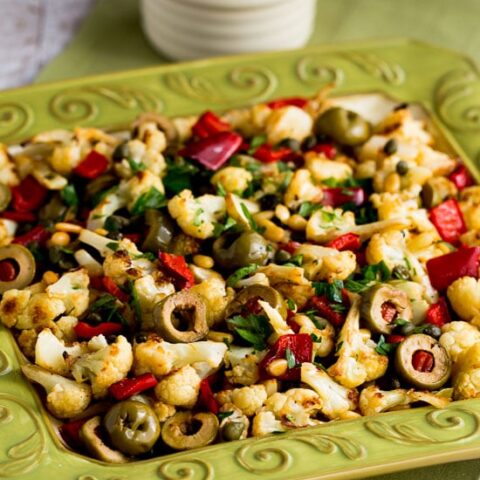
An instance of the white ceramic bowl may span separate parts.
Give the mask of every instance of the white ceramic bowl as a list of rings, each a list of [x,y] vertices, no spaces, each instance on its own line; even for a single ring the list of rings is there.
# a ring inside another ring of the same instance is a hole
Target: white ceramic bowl
[[[250,52],[296,48],[304,45],[311,34],[314,21],[316,0],[141,0],[142,23],[145,34],[154,47],[171,58],[181,60],[233,53]]]

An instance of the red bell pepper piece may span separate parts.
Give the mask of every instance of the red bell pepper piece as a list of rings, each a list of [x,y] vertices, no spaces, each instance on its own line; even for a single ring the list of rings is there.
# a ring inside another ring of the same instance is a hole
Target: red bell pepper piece
[[[188,266],[183,256],[171,254],[163,252],[159,252],[158,256],[161,262],[160,268],[169,276],[172,277],[174,284],[177,289],[188,289],[194,285],[195,281],[193,273]]]
[[[289,242],[279,244],[279,248],[282,250],[284,250],[291,254],[294,254],[295,250],[299,248],[301,245],[301,243],[293,241],[287,241]]]
[[[150,389],[156,386],[158,383],[157,379],[150,373],[146,373],[133,378],[127,378],[119,381],[113,384],[109,387],[109,392],[116,400],[121,401],[139,393]]]
[[[309,334],[287,334],[281,336],[275,343],[261,362],[259,366],[261,371],[267,371],[267,367],[273,360],[281,358],[285,360],[287,348],[293,354],[296,364],[293,368],[288,369],[283,375],[278,376],[279,379],[291,381],[300,379],[300,365],[305,362],[312,362],[313,342]]]
[[[463,216],[457,201],[454,199],[449,199],[430,210],[429,217],[432,222],[435,226],[442,239],[453,244],[459,243],[458,242],[460,235],[467,231]]]
[[[193,134],[200,138],[205,138],[210,136],[216,133],[223,132],[227,132],[231,131],[231,126],[226,122],[222,120],[216,115],[212,111],[207,111],[202,114],[192,128]]]
[[[365,266],[367,263],[366,256],[366,252],[364,248],[363,250],[357,251],[355,253],[357,264],[361,267]]]
[[[81,162],[73,171],[77,175],[83,178],[89,179],[93,179],[97,177],[106,171],[108,167],[109,163],[108,159],[102,154],[95,150],[92,150]]]
[[[31,212],[37,210],[43,203],[48,192],[46,188],[37,181],[33,176],[29,175],[23,179],[19,185],[11,188],[13,209],[18,212]]]
[[[449,311],[447,303],[444,297],[440,297],[437,303],[430,305],[427,312],[425,322],[440,327],[451,321],[451,317]]]
[[[123,330],[123,326],[121,324],[112,322],[103,322],[96,326],[93,326],[85,322],[80,321],[75,325],[74,330],[77,336],[81,339],[90,339],[96,336],[101,334],[105,336],[118,334]]]
[[[397,315],[397,311],[394,304],[390,302],[386,301],[388,302],[384,302],[381,306],[381,315],[384,321],[388,324],[389,324],[394,320]]]
[[[333,144],[329,143],[321,143],[316,145],[309,151],[313,151],[325,155],[328,159],[332,159],[331,160],[335,158],[337,154],[337,150],[335,146]]]
[[[128,302],[129,297],[127,293],[120,289],[110,277],[105,276],[103,277],[102,278],[102,283],[105,290],[109,293],[114,296],[119,300],[124,303]]]
[[[356,206],[360,206],[364,203],[366,199],[365,192],[362,187],[334,187],[332,188],[324,188],[323,190],[324,196],[322,202],[323,205],[328,206],[338,207],[343,205],[347,203],[353,202]]]
[[[447,177],[454,183],[458,190],[462,190],[466,187],[473,185],[474,181],[466,167],[464,165],[460,165]]]
[[[264,144],[259,146],[253,154],[252,156],[263,163],[273,163],[278,161],[282,161],[286,159],[291,156],[293,152],[290,148],[286,147],[274,148],[270,145]]]
[[[38,225],[33,228],[25,234],[15,237],[12,243],[20,244],[26,246],[32,243],[37,243],[43,245],[47,241],[51,234],[42,226]]]
[[[328,242],[325,247],[327,247],[336,249],[340,251],[348,250],[355,251],[360,249],[361,245],[360,236],[354,233],[349,232]]]
[[[62,424],[59,428],[59,431],[63,440],[64,440],[67,445],[74,449],[77,449],[81,447],[83,442],[80,439],[79,433],[81,428],[88,419],[89,418],[83,418],[78,420]]]
[[[397,344],[402,342],[405,338],[405,336],[399,335],[388,335],[386,339],[388,343],[393,344]]]
[[[215,398],[208,378],[206,378],[201,381],[198,401],[197,403],[199,408],[204,408],[211,412],[211,413],[218,414],[219,410],[219,404]]]
[[[195,160],[210,170],[216,170],[226,163],[229,159],[240,147],[243,141],[241,136],[233,132],[219,132],[189,144],[179,151],[179,155],[181,155]]]
[[[453,282],[459,278],[465,276],[471,276],[477,279],[479,274],[480,252],[480,247],[462,247],[456,251],[440,256],[431,259],[426,262],[426,267],[432,286],[439,291],[443,291]]]
[[[307,99],[299,97],[292,97],[288,98],[277,99],[269,102],[268,101],[267,106],[273,109],[281,108],[287,106],[295,106],[299,108],[304,108],[308,101]]]
[[[32,223],[36,221],[37,217],[34,213],[30,212],[5,211],[1,213],[1,217],[10,220],[20,223]]]
[[[434,363],[434,358],[431,352],[423,350],[417,350],[412,357],[412,364],[415,370],[422,372],[429,372],[433,369]]]
[[[319,315],[325,318],[336,327],[340,327],[345,322],[345,316],[341,313],[334,310],[330,305],[329,301],[325,295],[320,296],[313,296],[310,302],[313,308],[315,308],[319,313]]]
[[[286,321],[288,325],[294,332],[295,333],[299,333],[300,329],[301,328],[299,324],[294,321],[295,312],[291,310],[287,310],[287,316]]]
[[[0,261],[0,281],[5,282],[9,282],[15,279],[18,273],[13,262],[7,259],[5,260]]]

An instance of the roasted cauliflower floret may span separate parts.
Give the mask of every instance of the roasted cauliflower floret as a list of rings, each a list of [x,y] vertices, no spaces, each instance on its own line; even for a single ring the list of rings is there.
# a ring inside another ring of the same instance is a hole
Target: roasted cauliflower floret
[[[0,247],[10,244],[13,240],[15,233],[17,229],[17,222],[12,221],[7,219],[0,219]]]
[[[464,321],[454,321],[446,324],[442,327],[442,334],[439,340],[440,344],[446,349],[453,362],[456,362],[461,354],[465,352],[473,345],[480,342],[480,331],[474,326]]]
[[[230,347],[225,356],[225,361],[227,369],[225,373],[226,378],[232,383],[248,386],[256,383],[260,378],[258,365],[261,359],[259,357],[263,355],[249,347],[230,346]]]
[[[222,185],[225,191],[232,193],[240,194],[244,192],[253,178],[252,174],[244,168],[231,166],[227,166],[217,171],[211,178],[211,183],[215,186]]]
[[[160,401],[157,401],[153,402],[152,407],[160,423],[166,422],[165,421],[176,413],[176,408],[172,405],[170,405]]]
[[[215,223],[221,221],[225,214],[226,210],[224,197],[206,194],[194,199],[191,190],[184,190],[169,200],[168,205],[168,210],[170,214],[177,222],[180,227],[186,234],[196,238],[203,239],[209,238],[213,235]]]
[[[22,371],[28,379],[41,385],[44,389],[47,395],[46,400],[47,409],[57,418],[70,418],[80,414],[88,407],[92,397],[90,386],[78,383],[57,374],[52,373],[38,366],[28,364],[22,366]]]
[[[220,405],[224,405],[226,403],[232,403],[245,415],[249,417],[257,413],[263,406],[267,398],[266,389],[264,385],[253,385],[231,390],[220,391],[216,394],[216,398]]]
[[[454,281],[447,289],[447,295],[453,309],[461,319],[468,321],[472,321],[473,324],[479,326],[480,324],[480,282],[472,277],[464,276]]]
[[[204,281],[191,287],[190,291],[200,294],[204,298],[207,305],[207,322],[210,327],[218,323],[224,319],[225,310],[228,304],[232,299],[225,286],[225,281],[222,279],[214,277],[204,280]]]
[[[347,388],[337,383],[325,371],[318,369],[313,363],[303,363],[301,367],[301,381],[311,387],[319,396],[322,402],[321,412],[330,419],[338,418],[350,411],[354,411],[357,407],[358,398],[358,394],[356,390]]]
[[[388,230],[382,233],[377,233],[373,235],[366,249],[366,259],[369,264],[373,265],[383,261],[389,269],[393,269],[396,265],[401,265],[406,267],[405,252],[406,247],[404,237],[401,231],[395,230]]]
[[[385,372],[388,366],[388,357],[375,352],[376,344],[360,330],[359,321],[360,317],[359,310],[360,298],[354,298],[345,322],[339,334],[337,341],[337,352],[338,360],[328,370],[329,375],[336,381],[348,388],[354,388],[366,382],[374,380],[382,376]]]
[[[274,413],[275,417],[280,420],[285,424],[296,427],[302,427],[316,425],[320,422],[314,418],[321,410],[322,406],[322,402],[318,394],[314,390],[303,388],[292,388],[283,393],[275,393],[266,399],[265,405],[265,409]]]
[[[361,391],[359,399],[359,407],[362,415],[367,416],[373,415],[390,410],[395,407],[409,405],[410,401],[406,389],[397,389],[386,391],[382,391],[375,385],[370,385]]]
[[[299,169],[295,171],[284,195],[284,202],[289,208],[294,209],[298,207],[301,203],[306,202],[319,203],[323,197],[323,192],[320,186],[315,184],[309,170],[305,169]]]
[[[460,354],[453,367],[453,383],[454,391],[453,395],[455,400],[460,400],[474,398],[480,398],[480,342],[477,342],[468,349]]]
[[[252,425],[252,436],[257,437],[275,433],[279,433],[287,431],[289,429],[279,420],[277,420],[274,413],[270,411],[261,411],[253,418]]]
[[[152,189],[157,191],[160,194],[164,194],[164,187],[161,178],[148,170],[140,171],[125,184],[125,191],[127,192],[129,199],[127,206],[129,210],[132,210],[136,203],[140,198],[142,196],[148,194]]]
[[[325,207],[315,211],[308,221],[306,228],[306,236],[308,240],[320,243],[324,243],[348,231],[355,226],[355,217],[352,211],[344,211],[341,209],[334,209],[331,207]]]
[[[196,404],[198,397],[200,386],[202,380],[194,368],[189,365],[187,365],[165,377],[159,382],[155,388],[155,394],[158,400],[170,405],[191,408]]]
[[[150,339],[146,342],[140,343],[134,346],[135,372],[137,375],[149,372],[157,376],[162,376],[167,375],[173,371],[188,365],[193,365],[199,362],[208,364],[211,368],[215,369],[219,367],[223,361],[228,347],[223,343],[211,341],[201,341],[190,343],[180,343],[174,344],[163,341],[159,339]]]
[[[49,298],[62,301],[65,307],[65,310],[69,315],[77,317],[81,315],[87,310],[89,302],[89,292],[88,288],[90,280],[87,271],[83,268],[63,274],[58,281],[50,285],[46,289],[46,293]]]
[[[239,424],[243,425],[243,430],[238,439],[239,441],[248,437],[248,432],[250,424],[249,418],[240,411],[235,405],[226,403],[220,409],[220,413],[228,413],[228,416],[225,416],[221,421],[219,427],[223,440],[232,440],[224,437],[223,432],[228,431],[228,427],[226,428],[227,425],[233,423],[238,427]]]
[[[463,189],[460,194],[460,202],[459,202],[463,215],[468,230],[480,230],[480,186],[472,186]]]
[[[108,392],[108,387],[126,377],[132,366],[133,362],[132,347],[125,337],[120,335],[116,339],[115,343],[109,344],[95,351],[80,356],[74,363],[72,367],[72,374],[77,382],[82,382],[89,381],[92,387],[92,391],[95,398],[102,398],[106,396]]]
[[[295,106],[287,106],[273,110],[266,120],[265,129],[268,142],[273,145],[276,145],[286,138],[294,139],[301,142],[312,132],[313,122],[312,117],[303,110]]]
[[[353,176],[353,169],[347,164],[339,161],[326,159],[325,155],[312,152],[310,152],[305,155],[305,165],[316,182],[321,182],[327,179],[333,178],[337,180],[345,180]]]
[[[335,344],[335,331],[333,326],[327,321],[322,319],[322,324],[317,327],[313,321],[306,315],[302,314],[296,314],[293,321],[300,326],[299,333],[305,333],[310,334],[313,340],[313,352],[314,356],[322,357],[326,357],[333,351]]]
[[[63,376],[69,376],[71,366],[74,361],[83,354],[87,353],[87,348],[86,344],[76,342],[68,346],[54,335],[50,329],[44,329],[39,333],[35,348],[35,363],[45,369]]]
[[[90,211],[87,222],[87,228],[91,230],[95,230],[99,228],[103,228],[105,224],[105,220],[112,215],[118,210],[126,206],[127,204],[126,194],[118,189],[108,194]]]
[[[303,261],[302,266],[305,271],[306,276],[311,280],[325,280],[332,281],[336,279],[344,280],[352,274],[356,268],[356,258],[354,253],[350,251],[339,251],[333,248],[329,248],[316,245],[305,244],[303,244],[295,251],[295,255],[303,255]]]
[[[19,182],[18,176],[15,171],[15,164],[11,160],[9,155],[7,146],[4,144],[0,144],[0,178],[2,179],[2,183],[8,186],[16,186]]]

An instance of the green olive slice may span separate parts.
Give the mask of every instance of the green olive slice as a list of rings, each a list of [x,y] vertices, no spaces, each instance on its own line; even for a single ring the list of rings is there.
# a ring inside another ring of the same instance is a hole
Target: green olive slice
[[[397,348],[395,358],[395,366],[396,370],[406,381],[414,386],[422,389],[435,390],[442,387],[449,379],[451,371],[451,360],[445,348],[439,344],[439,342],[430,336],[423,334],[414,334],[404,339]],[[421,355],[429,361],[426,362],[416,362],[416,357]]]
[[[423,185],[421,194],[423,206],[427,208],[431,208],[441,203],[446,199],[450,197],[454,197],[457,193],[457,189],[451,181],[444,177],[432,177]]]
[[[219,427],[219,423],[217,417],[212,413],[201,413],[193,414],[190,412],[178,412],[167,420],[164,424],[162,430],[162,439],[167,445],[176,450],[186,450],[205,446],[211,444],[215,439],[217,435]]]
[[[113,446],[125,454],[133,456],[145,453],[151,449],[156,442],[160,435],[160,426],[157,416],[150,406],[142,402],[131,400],[127,400],[115,404],[107,413],[104,418],[103,424]]]
[[[84,423],[79,432],[79,436],[85,447],[91,455],[100,460],[111,463],[124,463],[128,462],[128,458],[120,452],[112,449],[105,444],[102,439],[98,436],[97,431],[100,428],[101,422],[100,416],[95,416]]]
[[[233,237],[229,234],[222,235],[214,242],[212,250],[215,261],[220,267],[229,269],[240,268],[252,264],[263,265],[267,260],[269,255],[268,244],[267,240],[261,235],[255,232],[249,231],[243,233],[227,246],[226,246]]]
[[[233,300],[227,307],[226,314],[226,319],[236,314],[240,314],[242,310],[250,300],[257,299],[268,302],[271,306],[279,311],[279,312],[284,320],[287,315],[287,309],[283,297],[280,292],[269,286],[261,285],[253,285],[246,287],[239,291]]]
[[[317,118],[315,126],[315,131],[317,135],[325,135],[342,144],[352,146],[358,145],[365,142],[371,135],[372,129],[370,124],[358,114],[352,111],[339,107],[334,107],[325,111]]]
[[[35,259],[30,251],[25,247],[19,244],[11,244],[0,248],[0,261],[7,260],[12,260],[17,266],[18,273],[14,279],[10,281],[0,281],[0,293],[3,293],[8,290],[13,289],[22,289],[31,284],[34,278],[36,270],[36,264]]]
[[[159,303],[154,309],[153,316],[157,332],[167,341],[177,343],[190,343],[200,340],[206,336],[208,332],[208,326],[206,318],[206,306],[202,297],[196,293],[185,290],[168,296]],[[183,319],[188,321],[188,330],[180,330],[179,325]]]
[[[362,316],[367,322],[371,330],[377,333],[390,334],[395,326],[393,322],[398,317],[411,322],[413,315],[412,308],[409,300],[407,294],[403,291],[386,284],[376,284],[364,293],[362,300],[361,312]]]
[[[0,183],[0,211],[5,211],[8,206],[10,202],[11,198],[11,191],[9,187],[7,185]]]

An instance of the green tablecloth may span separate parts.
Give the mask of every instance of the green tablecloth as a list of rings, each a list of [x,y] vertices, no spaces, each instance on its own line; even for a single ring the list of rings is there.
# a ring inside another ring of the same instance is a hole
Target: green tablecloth
[[[476,0],[319,0],[315,32],[310,40],[310,44],[331,43],[348,40],[395,37],[412,37],[462,51],[480,61],[480,1]],[[43,82],[132,68],[156,65],[167,62],[151,48],[143,36],[140,27],[137,0],[101,0],[68,48],[42,71],[36,81]],[[417,469],[406,472],[376,477],[377,480],[479,480],[480,460]]]

